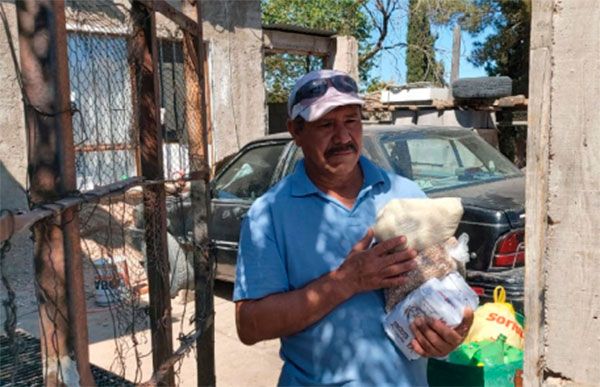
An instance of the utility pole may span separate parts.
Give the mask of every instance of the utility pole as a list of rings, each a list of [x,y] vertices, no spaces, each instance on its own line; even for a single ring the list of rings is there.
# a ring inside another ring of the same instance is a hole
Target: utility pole
[[[450,85],[459,78],[460,66],[460,61],[461,39],[461,27],[457,23],[453,30],[453,36],[452,57],[451,74],[450,81]]]

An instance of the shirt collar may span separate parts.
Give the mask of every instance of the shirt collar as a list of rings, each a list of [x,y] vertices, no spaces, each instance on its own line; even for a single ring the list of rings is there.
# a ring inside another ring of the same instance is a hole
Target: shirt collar
[[[303,158],[297,162],[293,175],[291,176],[292,182],[291,192],[292,196],[305,196],[319,193],[320,191],[307,175]],[[386,182],[380,169],[375,166],[372,162],[365,157],[361,155],[359,161],[364,177],[363,184],[361,191],[374,186],[377,184]]]

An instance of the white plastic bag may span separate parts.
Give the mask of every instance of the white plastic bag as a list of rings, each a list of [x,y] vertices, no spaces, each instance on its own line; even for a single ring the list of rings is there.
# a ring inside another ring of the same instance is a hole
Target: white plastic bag
[[[443,321],[448,327],[455,327],[462,322],[465,308],[468,307],[475,310],[479,302],[478,297],[458,273],[453,272],[441,279],[434,278],[430,279],[413,291],[402,301],[396,305],[386,317],[384,321],[384,329],[391,339],[409,360],[414,360],[420,357],[413,349],[411,342],[415,338],[409,326],[415,318],[421,316],[429,317]]]
[[[448,254],[457,261],[463,263],[467,263],[470,258],[468,247],[469,237],[467,233],[462,233],[458,239],[458,244],[454,246],[447,249]]]

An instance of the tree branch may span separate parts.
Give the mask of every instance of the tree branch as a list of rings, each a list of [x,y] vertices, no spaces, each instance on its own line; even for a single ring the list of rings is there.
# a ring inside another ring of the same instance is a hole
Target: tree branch
[[[372,20],[375,27],[379,32],[379,35],[375,43],[371,48],[371,49],[359,57],[359,66],[372,58],[378,53],[383,50],[385,50],[402,45],[398,44],[384,47],[384,42],[388,35],[391,16],[395,13],[399,6],[399,0],[375,0],[375,8],[379,15],[374,14],[364,2],[362,5],[366,12]]]

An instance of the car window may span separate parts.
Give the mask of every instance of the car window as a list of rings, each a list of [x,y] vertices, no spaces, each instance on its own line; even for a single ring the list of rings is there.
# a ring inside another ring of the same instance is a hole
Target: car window
[[[462,166],[462,160],[459,156],[456,145],[451,141],[444,139],[429,139],[425,140],[419,139],[407,140],[407,148],[412,164],[412,170],[413,178],[419,179],[422,178],[442,178],[452,176],[455,174],[456,169]]]
[[[294,172],[296,165],[299,160],[304,158],[303,152],[301,148],[296,146],[293,146],[293,148],[291,156],[288,163],[287,164],[286,169],[283,174],[286,176]]]
[[[463,173],[466,171],[472,171],[485,169],[483,162],[461,142],[449,139],[429,138],[431,139],[407,140],[408,153],[412,162],[412,169],[413,177],[422,178],[443,178]]]
[[[214,197],[224,199],[242,199],[251,200],[255,199],[267,191],[271,184],[274,171],[285,144],[272,144],[248,149],[248,150],[236,160],[216,179],[214,187]]]
[[[393,170],[397,173],[413,180],[426,192],[432,190],[453,188],[481,182],[522,175],[520,171],[495,149],[489,145],[475,134],[467,132],[444,133],[422,131],[402,133],[385,133],[379,137],[379,141]]]

